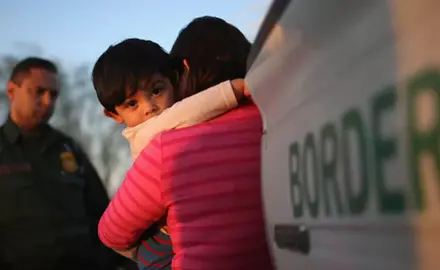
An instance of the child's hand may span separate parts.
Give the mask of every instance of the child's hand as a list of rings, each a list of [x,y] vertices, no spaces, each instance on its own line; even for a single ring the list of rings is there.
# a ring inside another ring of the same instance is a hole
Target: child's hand
[[[247,97],[251,97],[251,94],[248,87],[247,86],[245,82],[244,83],[244,96]]]
[[[230,81],[231,83],[232,88],[236,97],[237,101],[241,100],[244,97],[250,97],[250,93],[248,89],[244,79],[235,79]]]
[[[169,235],[168,228],[168,226],[164,226],[160,228],[161,231],[166,234]]]

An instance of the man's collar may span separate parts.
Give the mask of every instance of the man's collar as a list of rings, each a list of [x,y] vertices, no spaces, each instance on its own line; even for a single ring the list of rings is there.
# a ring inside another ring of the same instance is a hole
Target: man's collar
[[[16,123],[12,121],[12,120],[9,115],[4,125],[4,132],[6,137],[10,143],[16,143],[20,137],[21,133],[21,131],[19,127]]]
[[[10,116],[8,116],[7,120],[4,125],[4,132],[7,139],[10,143],[17,143],[22,137],[22,132],[19,126],[12,120]],[[42,129],[43,135],[49,129],[50,129],[49,125],[45,124],[41,127]]]

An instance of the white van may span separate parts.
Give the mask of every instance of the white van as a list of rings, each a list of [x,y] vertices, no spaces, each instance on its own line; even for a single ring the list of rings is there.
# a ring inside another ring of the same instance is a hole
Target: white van
[[[277,270],[377,270],[404,270],[408,269],[440,270],[440,0],[305,0],[279,1],[275,0],[261,28],[250,57],[250,69],[247,80],[255,100],[263,115],[264,127],[262,154],[263,193],[267,222],[267,230]]]

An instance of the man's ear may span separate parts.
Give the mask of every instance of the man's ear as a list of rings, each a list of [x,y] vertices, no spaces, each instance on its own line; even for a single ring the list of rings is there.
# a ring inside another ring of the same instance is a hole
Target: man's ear
[[[12,101],[14,97],[15,92],[18,86],[13,82],[8,80],[7,85],[6,93],[9,100]]]
[[[105,116],[111,118],[119,124],[123,124],[124,122],[121,116],[116,113],[111,112],[106,109],[103,110]]]

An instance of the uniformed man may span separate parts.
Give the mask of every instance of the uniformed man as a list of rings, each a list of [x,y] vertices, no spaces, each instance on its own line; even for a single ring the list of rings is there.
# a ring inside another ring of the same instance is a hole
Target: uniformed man
[[[55,103],[59,94],[59,83],[56,66],[48,60],[32,57],[24,60],[16,65],[7,84],[7,95],[10,102],[10,112],[5,124],[0,129],[0,270],[75,269],[111,269],[111,253],[100,244],[97,235],[97,223],[109,201],[107,194],[95,170],[84,153],[72,139],[47,124],[54,110]]]

